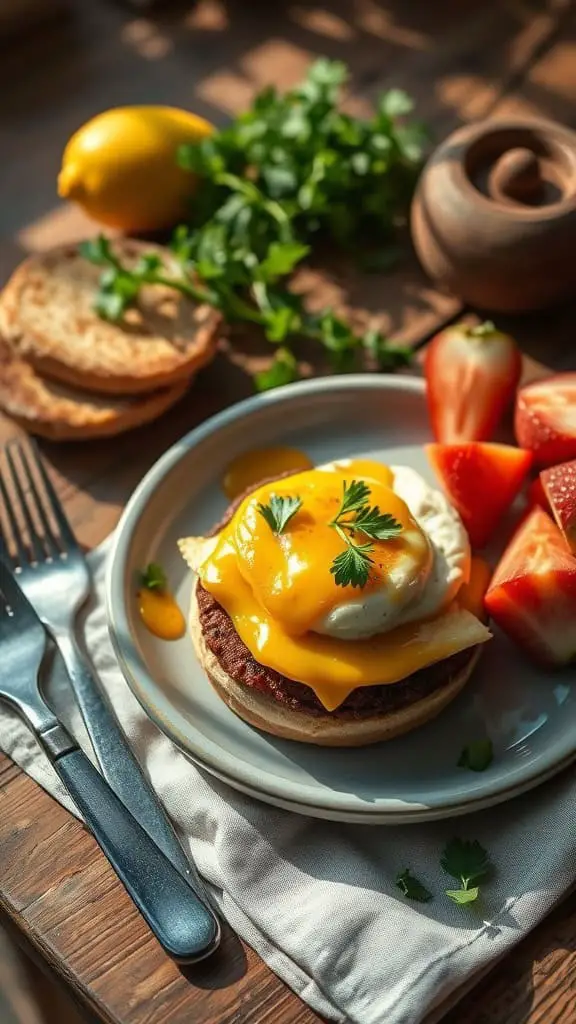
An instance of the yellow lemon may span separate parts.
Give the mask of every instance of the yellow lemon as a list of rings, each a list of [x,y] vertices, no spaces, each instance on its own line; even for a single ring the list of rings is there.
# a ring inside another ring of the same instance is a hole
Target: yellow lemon
[[[91,217],[105,225],[128,232],[151,231],[169,227],[186,216],[189,200],[195,189],[196,181],[193,175],[179,168],[176,161],[178,147],[182,144],[198,142],[213,132],[213,126],[198,116],[180,109],[162,106],[132,106],[110,109],[91,119],[72,136],[65,149],[58,181],[58,192],[61,197],[76,201]]]

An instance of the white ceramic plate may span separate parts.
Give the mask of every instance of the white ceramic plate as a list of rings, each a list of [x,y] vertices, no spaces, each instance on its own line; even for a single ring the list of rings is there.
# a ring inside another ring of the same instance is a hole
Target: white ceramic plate
[[[458,699],[434,721],[407,736],[364,749],[330,750],[269,737],[239,720],[215,694],[197,662],[188,636],[175,644],[157,640],[140,623],[135,599],[137,572],[151,560],[163,563],[183,610],[188,608],[191,579],[176,547],[177,537],[204,532],[217,520],[227,503],[220,486],[224,471],[231,458],[248,449],[287,444],[302,449],[317,463],[350,456],[373,457],[386,462],[410,465],[434,482],[421,445],[430,438],[422,381],[414,378],[363,375],[322,379],[293,385],[245,401],[210,419],[169,450],[148,473],[129,502],[118,528],[108,574],[107,597],[111,636],[128,683],[149,715],[193,760],[229,784],[268,802],[317,817],[365,823],[402,823],[466,813],[509,798],[543,781],[576,758],[576,673],[547,675],[526,664],[502,635],[488,644],[473,678]],[[456,766],[463,744],[489,733],[496,753],[491,768],[480,774]]]

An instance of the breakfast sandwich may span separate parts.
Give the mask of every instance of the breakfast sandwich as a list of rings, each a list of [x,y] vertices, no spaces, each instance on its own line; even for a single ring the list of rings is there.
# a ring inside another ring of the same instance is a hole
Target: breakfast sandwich
[[[472,582],[469,539],[458,515],[444,496],[412,469],[364,460],[345,460],[264,482],[233,502],[209,537],[188,537],[179,542],[181,553],[197,577],[192,599],[190,626],[197,655],[217,693],[239,717],[267,732],[290,739],[331,746],[360,746],[393,737],[412,729],[438,714],[463,688],[490,633],[482,621]]]

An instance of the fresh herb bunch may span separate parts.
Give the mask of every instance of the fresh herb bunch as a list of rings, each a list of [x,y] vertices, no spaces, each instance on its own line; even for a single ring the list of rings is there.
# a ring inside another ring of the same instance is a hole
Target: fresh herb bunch
[[[272,367],[255,378],[258,389],[286,384],[298,376],[297,363],[291,349],[292,338],[308,337],[325,346],[335,371],[353,370],[363,349],[381,369],[390,370],[409,362],[409,350],[392,345],[374,329],[360,335],[331,311],[309,314],[300,298],[283,285],[316,242],[324,241],[347,250],[357,259],[382,269],[391,266],[396,253],[395,230],[406,214],[422,160],[424,133],[418,125],[403,120],[413,107],[408,95],[396,89],[381,95],[375,116],[367,121],[343,113],[338,106],[341,89],[347,79],[346,65],[322,59],[313,64],[305,81],[297,88],[281,95],[272,87],[258,94],[250,109],[225,128],[197,144],[179,148],[179,165],[197,175],[199,184],[193,201],[191,225],[177,227],[171,246],[179,271],[169,275],[153,254],[146,254],[134,271],[123,266],[99,240],[83,249],[85,257],[105,266],[96,310],[105,318],[118,321],[126,308],[136,301],[141,285],[156,282],[171,285],[196,301],[204,301],[220,310],[227,321],[257,323],[277,349]]]

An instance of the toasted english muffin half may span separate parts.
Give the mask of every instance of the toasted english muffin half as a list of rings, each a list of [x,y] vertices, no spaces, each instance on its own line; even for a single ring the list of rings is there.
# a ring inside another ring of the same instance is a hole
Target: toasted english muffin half
[[[15,355],[23,358],[45,376],[90,391],[112,394],[135,394],[171,386],[186,380],[213,357],[221,323],[220,315],[208,306],[195,304],[175,290],[164,286],[144,285],[135,307],[127,310],[119,323],[110,323],[100,318],[93,309],[103,268],[91,263],[81,256],[77,246],[68,245],[30,256],[16,269],[0,297],[0,332]],[[143,252],[153,252],[159,255],[167,269],[177,272],[168,249],[127,239],[112,242],[112,249],[125,264],[134,265]]]
[[[100,396],[44,379],[31,365],[15,357],[0,340],[0,408],[29,432],[56,441],[68,441],[113,436],[132,429],[155,419],[182,398],[189,385],[188,380],[148,394],[122,398],[109,395]]]

